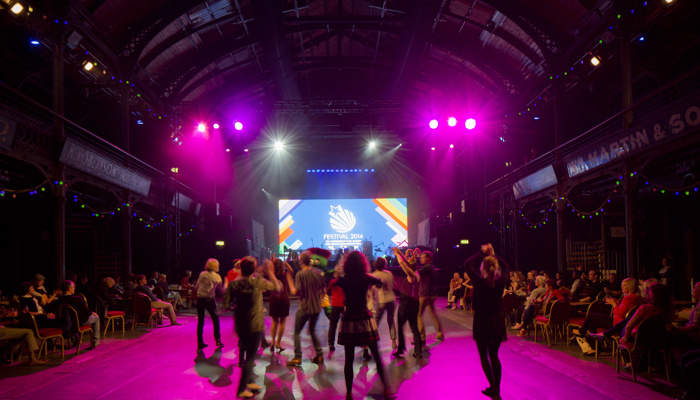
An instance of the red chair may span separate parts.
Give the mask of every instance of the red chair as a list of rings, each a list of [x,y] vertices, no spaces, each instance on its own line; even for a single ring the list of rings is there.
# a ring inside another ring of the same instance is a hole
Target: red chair
[[[616,358],[616,372],[620,374],[620,358],[622,358],[622,352],[626,352],[630,358],[631,364],[631,370],[633,381],[636,382],[635,362],[634,357],[646,353],[648,356],[648,372],[651,372],[651,354],[655,352],[661,352],[663,357],[663,361],[668,382],[670,382],[668,348],[668,340],[669,336],[666,330],[666,322],[661,318],[648,318],[639,324],[636,337],[634,343],[621,342],[618,346],[618,350]]]
[[[78,335],[78,341],[76,345],[77,349],[75,354],[78,355],[80,351],[80,348],[84,335],[89,332],[91,341],[91,348],[95,349],[94,348],[94,343],[95,333],[93,330],[91,325],[81,325],[79,319],[77,311],[72,307],[68,305],[62,305],[63,312],[67,312],[70,319],[72,327],[71,332]]]
[[[20,327],[31,330],[33,333],[38,343],[39,349],[39,358],[43,350],[46,356],[48,356],[48,339],[54,339],[54,346],[52,352],[54,352],[56,347],[56,339],[61,338],[61,355],[64,359],[64,339],[62,335],[62,330],[57,328],[43,328],[39,329],[34,316],[29,311],[21,311],[18,315],[20,323]]]
[[[556,328],[560,327],[565,330],[569,320],[571,310],[570,303],[566,300],[558,300],[551,304],[551,308],[549,310],[549,317],[543,316],[538,316],[535,321],[535,343],[537,340],[537,329],[538,325],[542,326],[543,333],[546,337],[548,342],[548,346],[551,346],[551,342],[548,328],[552,326],[552,332],[556,340]],[[563,337],[563,330],[562,335]]]
[[[158,310],[151,307],[151,301],[148,296],[142,293],[135,293],[133,297],[133,309],[132,332],[136,326],[139,325],[139,320],[141,317],[148,316],[146,324],[151,329],[155,328],[155,324],[158,319],[153,317],[158,315]]]

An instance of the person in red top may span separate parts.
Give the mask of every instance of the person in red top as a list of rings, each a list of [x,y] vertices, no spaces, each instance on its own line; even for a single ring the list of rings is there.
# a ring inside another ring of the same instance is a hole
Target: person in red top
[[[571,332],[575,335],[585,336],[589,332],[596,333],[599,328],[608,329],[615,325],[624,319],[629,311],[634,307],[640,306],[642,302],[642,298],[637,293],[637,280],[632,278],[628,278],[622,281],[621,287],[623,295],[622,299],[618,300],[612,297],[607,297],[605,301],[613,307],[613,316],[595,313],[589,313],[584,322],[579,330],[575,329]],[[584,354],[590,355],[594,355],[596,351],[591,351]]]
[[[556,283],[556,280],[552,279],[548,279],[545,286],[547,290],[544,295],[542,299],[543,299],[542,303],[545,304],[558,300],[563,300],[564,297],[559,290]]]
[[[331,306],[330,323],[328,333],[328,342],[330,351],[334,351],[335,349],[334,345],[336,336],[336,331],[338,323],[345,307],[345,295],[342,287],[337,285],[340,272],[338,268],[335,268],[334,277],[329,283],[328,288],[328,293],[331,300]]]
[[[227,274],[225,278],[224,285],[224,289],[228,288],[228,284],[238,278],[241,274],[240,263],[240,259],[235,259],[233,262],[233,267]]]

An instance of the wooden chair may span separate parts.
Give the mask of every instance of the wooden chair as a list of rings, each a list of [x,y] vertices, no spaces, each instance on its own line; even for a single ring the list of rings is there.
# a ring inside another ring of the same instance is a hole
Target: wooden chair
[[[64,350],[65,348],[64,339],[62,335],[62,330],[57,328],[43,328],[39,329],[34,317],[29,311],[20,311],[19,315],[18,315],[21,327],[32,331],[38,343],[39,348],[39,352],[38,356],[40,357],[43,350],[48,357],[48,339],[54,339],[54,346],[52,352],[54,352],[56,347],[56,339],[61,338],[61,355],[63,359],[65,355]]]
[[[145,326],[152,328],[150,329],[155,328],[156,319],[154,318],[158,313],[157,309],[151,307],[151,301],[148,296],[142,293],[135,293],[133,297],[133,309],[132,332],[139,323],[141,317],[149,316]]]
[[[548,342],[548,346],[551,346],[551,342],[548,328],[551,326],[555,341],[556,339],[556,328],[559,327],[566,329],[569,319],[571,311],[570,304],[567,300],[557,300],[551,304],[551,308],[549,310],[549,317],[545,316],[538,316],[535,320],[535,343],[537,340],[537,325],[541,326]]]
[[[620,374],[620,358],[622,358],[622,352],[626,352],[630,358],[631,364],[631,370],[633,381],[636,382],[636,376],[634,356],[638,356],[644,352],[648,353],[648,372],[651,372],[651,354],[655,352],[661,352],[665,369],[667,381],[670,382],[669,364],[668,355],[668,333],[666,330],[666,322],[661,318],[648,318],[639,324],[636,337],[634,343],[619,343],[616,361],[616,372]]]
[[[610,338],[611,341],[612,339],[612,356],[616,358],[617,349],[619,346],[620,335],[615,335]],[[626,313],[625,318],[627,318],[634,315],[638,309],[640,307],[638,306],[634,306]],[[596,357],[597,359],[598,349],[598,344],[596,340]]]
[[[506,293],[502,299],[502,310],[504,315],[506,319],[506,325],[510,327],[510,322],[508,318],[515,310],[518,305],[518,296],[514,293]]]
[[[95,344],[94,345],[95,333],[93,330],[91,325],[81,325],[77,311],[71,306],[65,304],[61,306],[63,312],[67,312],[69,317],[71,321],[71,334],[78,334],[78,341],[76,345],[77,348],[76,353],[77,356],[80,352],[80,347],[85,333],[89,332],[90,336],[91,344],[90,343],[91,348],[94,348]]]
[[[158,299],[162,301],[166,301],[164,290],[159,286],[155,286],[153,290],[153,293]]]

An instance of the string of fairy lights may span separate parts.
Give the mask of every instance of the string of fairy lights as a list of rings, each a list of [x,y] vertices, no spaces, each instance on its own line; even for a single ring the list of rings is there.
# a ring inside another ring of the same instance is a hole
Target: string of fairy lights
[[[68,200],[72,198],[74,203],[79,203],[79,208],[89,212],[92,217],[99,218],[110,217],[122,212],[129,212],[133,218],[138,220],[146,229],[150,229],[162,226],[166,224],[175,225],[172,217],[167,215],[155,217],[145,212],[136,209],[129,203],[122,202],[107,210],[101,210],[93,206],[81,196],[79,192],[71,189],[71,184],[68,182],[47,179],[36,186],[24,189],[8,189],[0,185],[0,199],[20,199],[27,198],[45,193],[48,185],[61,186],[66,186]],[[180,232],[178,236],[189,236],[194,233],[196,225],[192,225],[184,232]]]
[[[549,220],[550,214],[556,210],[556,206],[559,201],[564,201],[566,206],[570,208],[572,213],[576,213],[577,217],[584,219],[592,219],[596,216],[600,216],[604,214],[606,206],[612,202],[612,197],[619,192],[619,188],[626,176],[621,174],[617,179],[614,187],[602,201],[596,209],[587,211],[578,207],[572,202],[568,196],[562,196],[558,198],[554,198],[552,202],[543,208],[537,209],[538,213],[542,214],[540,219],[534,220],[528,216],[533,210],[527,212],[522,209],[512,210],[508,213],[519,216],[524,223],[526,227],[533,229],[542,228],[546,226]],[[650,186],[652,191],[664,195],[687,196],[700,193],[700,180],[697,180],[691,184],[685,186],[675,187],[667,187],[658,184],[642,173],[638,172],[631,172],[628,178],[638,177],[645,186]],[[487,218],[488,225],[496,232],[500,233],[511,228],[509,224],[503,228],[499,228],[496,221]]]

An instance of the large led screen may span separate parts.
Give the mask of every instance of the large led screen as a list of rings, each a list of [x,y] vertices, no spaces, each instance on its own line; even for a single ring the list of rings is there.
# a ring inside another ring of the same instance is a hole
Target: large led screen
[[[295,250],[313,247],[320,247],[331,250],[342,248],[352,248],[360,250],[371,242],[372,248],[381,248],[383,253],[386,248],[399,245],[403,246],[407,245],[407,198],[378,198],[376,199],[335,199],[279,200],[279,237],[280,253],[284,252],[285,247]]]

